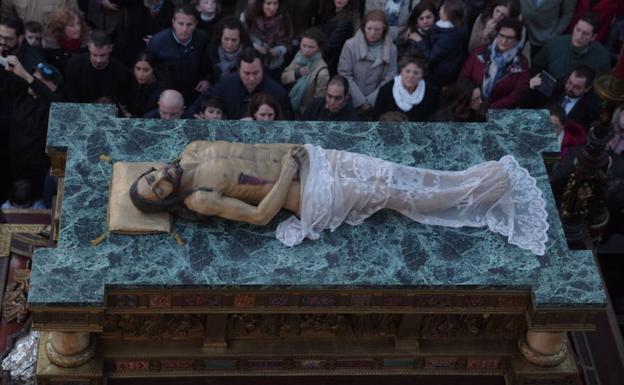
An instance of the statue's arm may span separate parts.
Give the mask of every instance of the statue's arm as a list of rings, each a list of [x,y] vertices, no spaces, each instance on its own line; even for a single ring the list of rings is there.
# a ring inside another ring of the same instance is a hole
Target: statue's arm
[[[257,206],[254,206],[235,198],[224,197],[218,192],[197,191],[185,199],[185,203],[188,208],[202,215],[213,216],[218,216],[225,219],[244,222],[259,225],[267,225],[283,206],[288,194],[290,187],[299,167],[298,164],[305,155],[305,150],[299,148],[288,152],[282,159],[282,167],[280,175],[275,184],[270,191]]]

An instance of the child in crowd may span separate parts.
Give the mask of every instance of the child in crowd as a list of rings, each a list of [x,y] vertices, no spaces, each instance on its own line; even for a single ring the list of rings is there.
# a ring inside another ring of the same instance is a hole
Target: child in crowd
[[[36,21],[29,21],[24,24],[25,30],[25,38],[28,44],[33,47],[42,48],[42,43],[43,29],[42,24]]]
[[[197,119],[206,120],[222,120],[226,119],[224,112],[224,107],[222,99],[218,97],[211,97],[201,102],[200,107],[200,113],[195,116]]]

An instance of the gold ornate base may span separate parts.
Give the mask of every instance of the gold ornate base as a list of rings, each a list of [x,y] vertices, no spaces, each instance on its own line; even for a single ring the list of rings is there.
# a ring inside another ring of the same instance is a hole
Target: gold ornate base
[[[49,334],[45,346],[47,355],[50,361],[55,365],[65,368],[75,368],[83,365],[93,358],[95,354],[95,337],[91,336],[86,336],[89,338],[88,345],[85,349],[73,354],[63,354],[57,351],[58,348],[55,349],[55,335],[62,334],[60,333],[54,332]]]
[[[522,355],[530,362],[535,365],[543,367],[553,367],[562,363],[566,358],[568,354],[568,348],[566,343],[560,343],[557,349],[553,353],[547,354],[538,351],[529,345],[525,336],[522,336],[518,341],[518,347]]]

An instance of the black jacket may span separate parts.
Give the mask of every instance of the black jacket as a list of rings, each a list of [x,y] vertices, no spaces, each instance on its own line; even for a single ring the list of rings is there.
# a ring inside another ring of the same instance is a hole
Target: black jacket
[[[429,33],[422,41],[413,44],[413,47],[424,55],[428,62],[430,71],[428,78],[441,87],[455,82],[464,62],[467,57],[467,49],[468,33],[466,27],[441,28],[434,24]]]
[[[324,97],[317,97],[310,102],[300,120],[309,121],[357,121],[358,119],[356,112],[350,99],[348,100],[344,107],[336,113],[331,112],[324,106],[326,105]]]
[[[133,117],[140,117],[149,111],[158,108],[158,101],[160,94],[166,87],[160,82],[156,81],[148,85],[141,85],[137,83],[134,77],[133,77],[129,88],[123,99],[121,100],[122,104],[126,107],[127,111],[131,113]]]
[[[123,64],[116,59],[111,57],[106,68],[99,70],[94,68],[91,62],[89,52],[71,57],[67,67],[68,74],[65,88],[66,96],[69,101],[83,103],[91,103],[102,97],[108,97],[117,100],[122,100],[127,90],[130,80],[130,73]]]
[[[149,10],[145,7],[142,0],[132,0],[130,1],[125,1],[120,15],[119,22],[114,33],[114,49],[113,54],[123,62],[127,67],[132,67],[137,57],[138,53],[146,49],[145,38],[156,35],[159,32],[171,26],[172,20],[174,13],[174,4],[169,0],[165,0],[158,14],[152,15]]]
[[[185,117],[193,118],[194,114],[199,112],[201,101],[213,96],[220,97],[224,103],[224,113],[227,119],[231,119],[236,120],[245,117],[248,107],[251,94],[247,90],[241,81],[238,73],[223,76],[217,83],[195,101],[187,110]],[[265,73],[263,80],[256,88],[253,93],[264,92],[273,96],[280,104],[282,111],[285,120],[292,119],[293,113],[288,94],[281,85],[272,79]]]
[[[185,46],[177,42],[173,35],[172,29],[168,28],[156,34],[149,42],[147,49],[155,55],[164,65],[167,69],[171,77],[171,83],[174,88],[183,94],[186,103],[195,99],[198,95],[194,88],[200,80],[205,80],[210,81],[210,64],[207,59],[206,50],[208,43],[208,36],[202,31],[196,29],[193,34],[191,41]]]
[[[0,71],[0,87],[5,95],[12,98],[13,111],[9,127],[9,151],[12,179],[29,178],[34,184],[36,194],[40,194],[43,182],[43,178],[49,169],[49,160],[45,153],[50,103],[62,101],[60,97],[36,78],[30,85],[20,78],[5,71]],[[36,96],[35,98],[27,92],[30,87]]]
[[[566,116],[566,119],[574,121],[582,125],[588,130],[590,125],[598,119],[599,113],[601,106],[601,100],[592,89],[582,96]],[[558,80],[549,99],[537,90],[528,89],[524,101],[524,105],[529,108],[547,108],[550,103],[561,105],[565,97],[565,85],[567,78]]]

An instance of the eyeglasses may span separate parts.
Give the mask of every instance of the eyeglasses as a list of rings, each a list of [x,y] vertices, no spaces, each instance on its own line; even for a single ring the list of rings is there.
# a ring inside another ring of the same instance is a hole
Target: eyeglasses
[[[516,40],[516,37],[514,36],[507,35],[500,33],[499,32],[497,36],[502,39],[509,41],[513,41]]]
[[[0,41],[13,41],[17,39],[17,36],[6,36],[0,35]]]
[[[55,72],[53,68],[45,63],[38,63],[36,67],[41,73],[44,77],[46,77],[50,78],[54,76]]]

